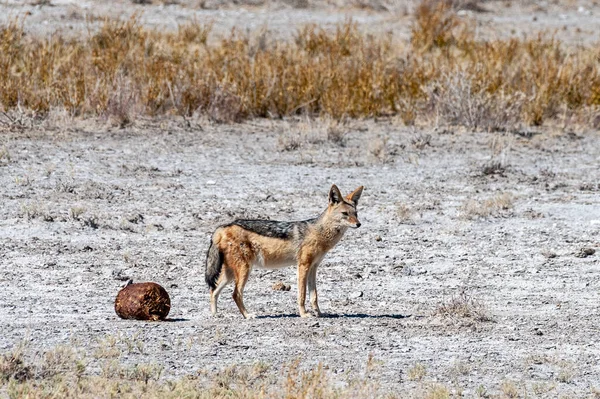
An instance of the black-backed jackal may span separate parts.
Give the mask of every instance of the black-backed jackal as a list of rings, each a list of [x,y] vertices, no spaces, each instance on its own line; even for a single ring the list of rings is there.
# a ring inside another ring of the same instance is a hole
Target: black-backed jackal
[[[362,186],[344,198],[337,187],[333,185],[330,190],[328,208],[316,218],[300,221],[285,222],[266,220],[236,220],[231,223],[218,227],[213,234],[210,246],[207,254],[205,279],[210,288],[211,314],[216,314],[218,297],[223,288],[231,281],[235,283],[233,298],[244,318],[252,318],[256,316],[247,312],[243,302],[243,290],[253,267],[268,268],[277,268],[297,264],[298,272],[298,304],[300,317],[310,317],[305,308],[306,289],[308,285],[313,310],[316,316],[321,315],[318,305],[316,283],[317,268],[327,252],[337,244],[349,227],[357,228],[361,225],[357,216],[357,205],[363,190]]]

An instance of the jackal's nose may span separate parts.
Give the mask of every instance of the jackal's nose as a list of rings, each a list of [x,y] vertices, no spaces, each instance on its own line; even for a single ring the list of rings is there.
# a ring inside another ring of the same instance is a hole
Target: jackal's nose
[[[361,223],[359,222],[357,222],[356,226],[358,229],[361,225]]]

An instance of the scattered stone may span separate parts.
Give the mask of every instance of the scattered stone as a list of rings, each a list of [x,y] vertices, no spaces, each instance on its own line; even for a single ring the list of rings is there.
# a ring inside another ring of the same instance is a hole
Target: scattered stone
[[[427,270],[421,269],[416,269],[412,267],[408,266],[407,266],[403,268],[402,267],[402,272],[404,275],[411,276],[415,276],[422,275],[427,273]]]
[[[355,291],[351,293],[350,292],[349,298],[351,299],[355,299],[359,298],[363,296],[363,292],[361,291]]]
[[[557,254],[555,252],[551,251],[544,251],[543,250],[542,255],[549,259],[556,258],[557,256]]]
[[[112,278],[115,280],[122,281],[126,281],[130,279],[130,276],[124,274],[124,270],[120,269],[113,269],[111,273]]]
[[[499,175],[503,176],[506,171],[505,167],[501,162],[497,161],[490,161],[483,166],[482,170],[482,174],[486,176],[489,175]]]
[[[596,249],[588,247],[586,248],[581,248],[579,252],[575,254],[575,256],[581,258],[585,258],[589,256],[594,255],[596,251],[594,250]]]
[[[144,221],[144,217],[143,215],[139,213],[135,213],[135,214],[130,215],[127,217],[127,221],[134,224],[138,224],[143,222]]]
[[[382,241],[382,237],[379,235],[378,234],[375,238],[375,241],[380,242]]]
[[[282,283],[284,282],[278,281],[272,285],[272,289],[276,291],[290,291],[291,287],[292,286]]]

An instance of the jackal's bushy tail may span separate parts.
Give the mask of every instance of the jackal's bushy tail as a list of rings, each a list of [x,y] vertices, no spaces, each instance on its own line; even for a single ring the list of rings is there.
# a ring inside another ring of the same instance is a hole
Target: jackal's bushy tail
[[[208,285],[211,289],[215,289],[220,274],[222,269],[223,261],[223,255],[215,244],[211,238],[211,242],[207,254],[205,274],[205,280]]]

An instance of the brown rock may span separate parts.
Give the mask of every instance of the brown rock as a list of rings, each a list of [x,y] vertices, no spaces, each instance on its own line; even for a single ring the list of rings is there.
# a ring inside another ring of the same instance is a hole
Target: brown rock
[[[151,282],[129,284],[118,293],[115,302],[115,310],[118,316],[124,319],[149,320],[156,321],[165,319],[169,313],[171,305],[169,296],[166,290],[158,284]]]

